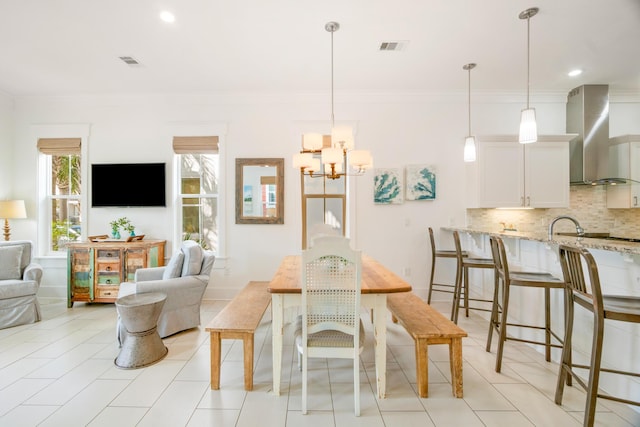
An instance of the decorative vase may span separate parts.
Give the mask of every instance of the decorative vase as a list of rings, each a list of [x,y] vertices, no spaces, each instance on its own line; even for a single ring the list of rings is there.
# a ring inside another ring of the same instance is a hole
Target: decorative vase
[[[112,237],[115,239],[119,239],[121,238],[120,233],[118,229],[113,229],[112,232]]]

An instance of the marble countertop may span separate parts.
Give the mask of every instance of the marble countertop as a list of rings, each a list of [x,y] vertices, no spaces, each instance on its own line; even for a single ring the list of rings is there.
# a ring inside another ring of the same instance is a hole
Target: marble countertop
[[[463,232],[472,234],[495,235],[505,238],[514,238],[552,244],[564,244],[593,249],[612,251],[628,254],[640,254],[640,243],[634,242],[628,242],[595,238],[584,238],[560,235],[554,234],[551,240],[549,239],[547,231],[541,232],[528,232],[479,229],[474,228],[449,226],[450,227],[441,227],[442,230]]]

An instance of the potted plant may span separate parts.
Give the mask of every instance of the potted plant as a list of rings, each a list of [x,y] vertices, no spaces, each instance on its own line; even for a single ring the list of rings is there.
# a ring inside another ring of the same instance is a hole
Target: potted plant
[[[132,225],[129,219],[125,217],[122,217],[117,219],[110,222],[112,233],[112,237],[116,239],[120,239],[120,231],[119,233],[120,228],[129,233],[130,237],[135,235],[135,226]]]
[[[130,236],[135,236],[135,227],[128,219],[123,217],[123,218],[119,219],[121,220],[121,226],[129,235]]]

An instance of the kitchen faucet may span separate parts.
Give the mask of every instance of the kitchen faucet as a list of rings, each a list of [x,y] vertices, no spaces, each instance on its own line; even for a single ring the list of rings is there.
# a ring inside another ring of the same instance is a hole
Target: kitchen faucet
[[[553,232],[553,228],[556,222],[562,219],[567,219],[571,221],[575,224],[576,228],[576,233],[578,237],[580,237],[584,236],[584,230],[580,225],[577,219],[567,215],[561,215],[559,216],[558,216],[552,220],[549,226],[548,233],[549,240],[552,240]]]

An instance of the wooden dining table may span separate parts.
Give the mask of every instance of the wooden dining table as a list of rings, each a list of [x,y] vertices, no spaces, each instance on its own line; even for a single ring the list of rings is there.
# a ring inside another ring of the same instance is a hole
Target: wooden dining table
[[[369,256],[363,254],[362,258],[361,291],[361,301],[362,305],[372,310],[375,348],[375,360],[377,391],[378,398],[385,398],[386,380],[386,354],[387,294],[411,291],[411,286],[397,275]],[[292,255],[285,257],[270,283],[268,289],[272,297],[272,331],[273,371],[273,393],[279,396],[281,379],[284,323],[284,309],[291,307],[299,307],[301,303],[301,256]]]

